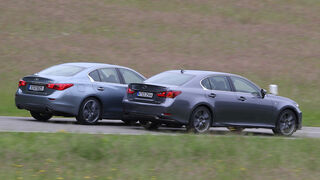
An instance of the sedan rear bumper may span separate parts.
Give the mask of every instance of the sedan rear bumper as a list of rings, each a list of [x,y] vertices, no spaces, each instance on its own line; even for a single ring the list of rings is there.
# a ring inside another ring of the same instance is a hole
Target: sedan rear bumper
[[[74,105],[67,101],[65,97],[54,98],[50,96],[42,96],[38,95],[26,94],[23,93],[18,90],[15,95],[15,103],[17,108],[21,109],[25,109],[31,111],[41,112],[46,113],[50,113],[56,115],[68,115],[72,116],[77,114],[77,111]]]
[[[183,122],[178,120],[180,119],[173,113],[171,113],[173,109],[171,105],[173,104],[154,104],[137,102],[133,102],[126,99],[123,102],[124,112],[123,114],[124,118],[128,119],[137,120],[147,120],[157,122],[170,123],[174,123],[183,124]]]

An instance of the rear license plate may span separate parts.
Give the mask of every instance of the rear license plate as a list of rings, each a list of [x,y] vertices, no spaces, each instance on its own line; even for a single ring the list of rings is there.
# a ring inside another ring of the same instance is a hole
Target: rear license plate
[[[138,92],[137,95],[139,97],[149,98],[153,98],[153,93],[145,92]]]
[[[44,91],[44,86],[33,85],[29,85],[28,90],[31,91],[38,91],[39,92]]]

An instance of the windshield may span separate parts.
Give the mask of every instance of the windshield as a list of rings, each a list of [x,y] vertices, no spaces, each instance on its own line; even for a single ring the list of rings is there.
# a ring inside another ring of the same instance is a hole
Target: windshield
[[[42,71],[37,74],[41,75],[45,75],[60,76],[72,76],[78,73],[84,69],[86,68],[77,66],[70,65],[56,65],[58,66],[53,66]]]
[[[184,84],[190,80],[195,76],[193,75],[180,73],[168,72],[164,72],[150,78],[145,81],[147,83],[153,83],[160,84],[171,85],[180,86]]]

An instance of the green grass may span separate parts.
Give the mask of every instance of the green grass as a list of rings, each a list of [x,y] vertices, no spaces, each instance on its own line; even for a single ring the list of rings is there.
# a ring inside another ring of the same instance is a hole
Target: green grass
[[[0,179],[28,179],[32,180],[43,179],[157,179],[260,179],[298,179],[318,179],[320,172],[320,139],[297,139],[249,137],[235,136],[228,137],[220,136],[185,135],[171,136],[155,136],[145,135],[139,136],[70,134],[60,133],[56,134],[36,133],[0,133]]]
[[[53,1],[32,0],[32,1],[0,1],[1,5],[0,10],[0,95],[0,115],[24,116],[29,113],[15,109],[14,103],[14,93],[17,87],[17,83],[21,77],[32,74],[52,65],[67,62],[81,61],[98,62],[123,65],[134,69],[149,77],[150,76],[169,69],[200,69],[236,73],[244,76],[258,83],[261,87],[268,89],[268,84],[279,84],[280,95],[291,98],[299,103],[303,112],[303,125],[314,126],[320,126],[320,97],[318,93],[320,86],[320,37],[319,33],[320,1],[316,0],[273,0],[267,1],[245,0],[163,0],[159,1],[149,0],[105,0],[79,1],[75,0]]]

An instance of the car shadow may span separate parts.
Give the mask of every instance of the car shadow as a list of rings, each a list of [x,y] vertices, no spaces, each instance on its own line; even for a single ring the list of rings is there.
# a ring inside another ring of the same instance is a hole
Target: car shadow
[[[238,136],[236,135],[243,136],[264,136],[269,137],[274,135],[273,133],[261,132],[251,132],[246,131],[238,133],[230,132],[229,130],[222,128],[217,129],[211,128],[207,135],[233,135]],[[109,126],[124,127],[137,130],[143,130],[145,129],[139,125],[141,124],[137,123],[130,125],[130,126],[124,123],[120,120],[103,120],[96,123],[98,124],[92,125],[82,125],[85,126]],[[69,119],[64,118],[58,119],[60,118],[55,118],[45,122],[38,121],[32,118],[17,118],[14,120],[27,121],[31,121],[39,123],[56,124],[64,124],[77,125],[81,125],[73,118],[67,118]],[[157,130],[149,131],[152,132],[164,134],[192,134],[194,133],[189,133],[187,132],[185,127],[179,128],[175,128],[163,126]]]

